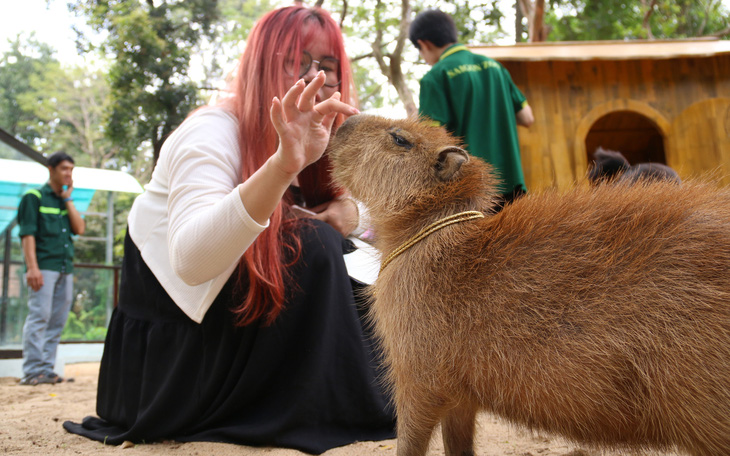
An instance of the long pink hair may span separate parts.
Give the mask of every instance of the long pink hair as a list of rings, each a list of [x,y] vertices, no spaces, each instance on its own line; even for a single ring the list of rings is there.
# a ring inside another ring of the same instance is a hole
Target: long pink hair
[[[355,104],[353,80],[340,29],[328,13],[320,8],[307,8],[300,6],[290,6],[271,11],[263,16],[251,31],[235,77],[231,84],[234,96],[223,101],[239,120],[239,137],[242,162],[242,176],[244,181],[263,165],[278,147],[278,137],[269,117],[269,111],[273,97],[282,98],[289,88],[285,84],[285,60],[294,58],[293,67],[298,69],[301,52],[316,41],[330,42],[331,55],[340,61],[340,90],[344,103]],[[288,211],[288,202],[282,201],[271,216],[269,226],[243,255],[239,268],[238,285],[247,291],[244,302],[237,308],[238,324],[242,326],[262,318],[266,324],[272,323],[284,307],[288,268],[300,257],[301,243],[294,230],[293,222],[284,216]],[[306,168],[299,176],[299,184],[308,207],[314,206],[333,199],[337,194],[331,183],[328,158],[324,156],[319,161]],[[333,128],[337,128],[344,119],[340,114]]]

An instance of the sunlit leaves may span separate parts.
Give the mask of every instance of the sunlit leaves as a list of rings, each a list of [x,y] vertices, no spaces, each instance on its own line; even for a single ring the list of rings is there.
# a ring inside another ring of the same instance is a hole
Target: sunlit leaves
[[[33,90],[31,86],[31,78],[44,74],[50,66],[59,64],[53,56],[53,51],[49,45],[37,41],[32,34],[29,36],[18,36],[12,41],[10,50],[0,57],[0,127],[27,143],[40,149],[44,146],[47,141],[45,135],[45,122],[37,118],[34,112],[23,107],[19,100],[24,94]]]
[[[729,13],[720,0],[564,0],[554,3],[547,13],[546,22],[550,28],[549,41],[643,39],[651,38],[664,39],[673,39],[711,35],[727,29],[730,25],[728,18]]]
[[[204,36],[212,37],[215,33],[212,26],[219,18],[216,0],[193,0],[160,2],[80,0],[71,5],[74,11],[86,17],[90,25],[107,34],[101,47],[112,62],[109,70],[112,104],[108,114],[106,134],[126,152],[129,159],[138,154],[140,145],[147,141],[152,144],[155,158],[165,138],[187,115],[190,111],[202,103],[197,85],[189,76],[191,54]]]

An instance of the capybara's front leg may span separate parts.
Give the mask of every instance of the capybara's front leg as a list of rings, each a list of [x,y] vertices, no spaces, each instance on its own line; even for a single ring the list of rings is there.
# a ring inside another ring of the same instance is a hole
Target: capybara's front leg
[[[396,391],[397,431],[397,456],[424,456],[427,451],[433,431],[438,423],[439,418],[438,413],[432,402],[423,395],[405,395],[409,400],[399,397]]]
[[[474,456],[474,450],[473,446],[475,432],[476,414],[476,409],[468,405],[461,405],[449,411],[447,415],[442,420],[442,433],[446,456]]]

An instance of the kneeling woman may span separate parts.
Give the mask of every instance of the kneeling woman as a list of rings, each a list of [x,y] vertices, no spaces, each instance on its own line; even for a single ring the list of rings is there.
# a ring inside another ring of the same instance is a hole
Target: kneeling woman
[[[174,439],[180,441],[212,441],[297,448],[314,454],[359,440],[380,440],[394,437],[394,416],[376,378],[372,344],[362,326],[342,256],[347,244],[343,237],[357,227],[358,207],[331,188],[326,157],[322,157],[332,129],[357,110],[352,107],[352,79],[339,28],[325,11],[294,6],[266,14],[252,30],[235,79],[232,97],[193,113],[165,142],[150,183],[132,207],[125,247],[119,305],[112,316],[101,365],[97,403],[98,417],[86,417],[81,424],[64,422],[65,429],[109,444]],[[318,214],[308,219],[295,218],[291,205],[310,206]]]

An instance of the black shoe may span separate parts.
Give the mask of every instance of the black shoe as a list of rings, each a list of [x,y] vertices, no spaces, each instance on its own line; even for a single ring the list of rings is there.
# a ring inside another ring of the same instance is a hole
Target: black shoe
[[[74,378],[64,378],[60,376],[54,372],[53,372],[47,375],[47,378],[51,381],[48,383],[57,383],[70,382],[74,382]]]
[[[43,374],[37,374],[33,375],[27,376],[22,379],[19,384],[22,385],[32,386],[36,386],[40,384],[54,384],[58,382]]]

